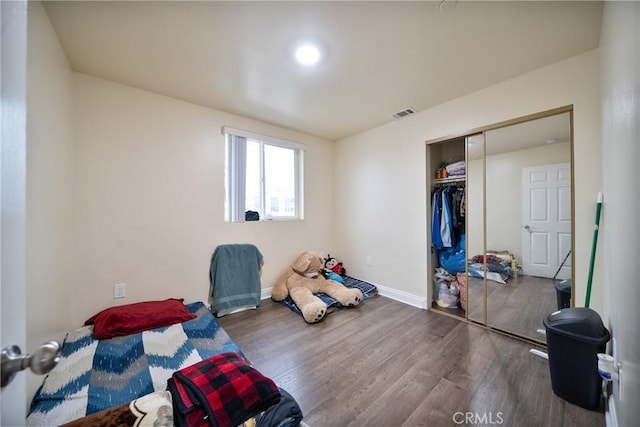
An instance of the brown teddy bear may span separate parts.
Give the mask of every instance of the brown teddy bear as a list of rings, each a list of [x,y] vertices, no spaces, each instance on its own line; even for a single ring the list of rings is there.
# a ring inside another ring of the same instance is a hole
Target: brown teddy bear
[[[321,273],[323,269],[323,260],[317,255],[310,252],[302,252],[297,258],[278,279],[272,290],[272,300],[277,301],[282,301],[289,295],[301,311],[304,319],[308,323],[317,323],[327,315],[327,305],[314,294],[322,292],[334,298],[344,306],[357,306],[363,299],[363,295],[360,290],[346,287],[332,280],[326,280]]]

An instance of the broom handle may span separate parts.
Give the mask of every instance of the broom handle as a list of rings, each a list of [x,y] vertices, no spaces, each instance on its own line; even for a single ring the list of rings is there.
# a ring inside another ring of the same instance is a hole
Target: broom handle
[[[599,191],[597,198],[596,214],[593,239],[590,262],[585,303],[585,307],[589,308],[592,283],[594,266],[595,262],[597,242],[598,236],[599,226],[601,211],[603,200],[603,194]]]

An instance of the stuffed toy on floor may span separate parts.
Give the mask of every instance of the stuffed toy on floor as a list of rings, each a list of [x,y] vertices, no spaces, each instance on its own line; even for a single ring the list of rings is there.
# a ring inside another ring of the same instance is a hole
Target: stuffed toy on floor
[[[364,299],[361,290],[348,288],[343,285],[332,280],[325,279],[321,273],[323,269],[323,260],[317,255],[310,252],[303,252],[296,259],[278,279],[272,290],[272,299],[277,302],[282,301],[289,295],[301,311],[304,319],[308,323],[317,323],[327,315],[327,306],[321,299],[314,295],[322,292],[334,298],[344,306],[356,306]]]
[[[344,283],[344,278],[346,275],[346,270],[344,267],[342,262],[338,262],[338,260],[330,255],[324,258],[324,268],[322,274],[326,279],[333,280],[339,283]]]

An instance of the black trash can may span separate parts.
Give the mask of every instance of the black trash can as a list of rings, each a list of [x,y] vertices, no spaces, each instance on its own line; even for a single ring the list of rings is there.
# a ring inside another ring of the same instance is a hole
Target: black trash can
[[[594,311],[588,308],[566,308],[552,313],[545,317],[543,321],[546,330],[547,346],[552,387],[555,394],[567,401],[587,409],[594,410],[599,408],[601,395],[602,379],[598,374],[597,363],[598,365],[597,353],[604,353],[606,345],[610,338],[609,331],[605,328],[599,315]]]
[[[556,292],[558,310],[566,308],[570,308],[571,304],[571,279],[567,279],[555,284],[555,288]]]

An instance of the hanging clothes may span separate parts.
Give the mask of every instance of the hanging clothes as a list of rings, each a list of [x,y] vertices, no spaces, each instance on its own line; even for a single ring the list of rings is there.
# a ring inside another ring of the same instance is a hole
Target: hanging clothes
[[[459,240],[461,235],[465,233],[465,229],[464,208],[463,204],[465,188],[463,187],[457,187],[453,192],[451,197],[452,203],[452,207],[453,227],[455,231],[456,237],[456,241]]]
[[[443,244],[440,233],[440,221],[441,203],[440,201],[441,197],[441,193],[440,189],[435,189],[432,193],[432,242],[435,247],[439,250],[443,249]]]
[[[465,191],[464,187],[453,186],[435,187],[431,193],[432,211],[432,244],[439,250],[446,248],[454,247],[460,241],[461,237],[465,232],[464,207]]]
[[[453,223],[451,211],[451,206],[449,198],[449,188],[445,187],[441,192],[441,199],[442,207],[440,223],[440,234],[442,242],[443,247],[448,248],[452,247],[455,243],[452,231],[452,223]]]

